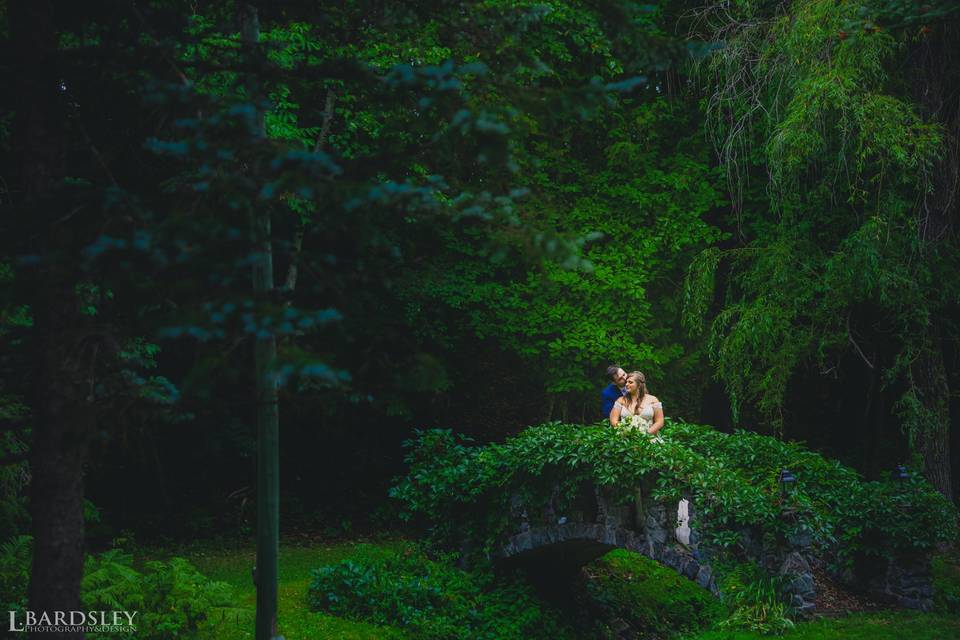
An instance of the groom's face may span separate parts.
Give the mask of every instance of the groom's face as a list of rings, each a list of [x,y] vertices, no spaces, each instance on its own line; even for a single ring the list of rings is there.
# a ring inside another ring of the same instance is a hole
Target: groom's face
[[[619,387],[623,387],[626,383],[627,375],[623,369],[619,369],[613,378],[613,382]]]

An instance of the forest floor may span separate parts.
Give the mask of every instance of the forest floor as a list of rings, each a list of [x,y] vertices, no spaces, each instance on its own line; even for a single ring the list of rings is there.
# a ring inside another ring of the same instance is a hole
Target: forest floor
[[[960,557],[938,557],[934,564],[938,595],[936,612],[923,614],[911,611],[884,609],[875,603],[833,589],[829,597],[832,603],[825,608],[826,615],[809,622],[799,622],[794,629],[781,636],[785,640],[898,640],[904,637],[920,640],[940,640],[944,638],[960,638]],[[307,606],[307,590],[313,569],[347,560],[362,562],[368,556],[387,550],[399,551],[411,543],[398,539],[325,541],[313,539],[284,540],[280,550],[279,621],[281,634],[289,640],[310,639],[365,640],[414,640],[400,628],[374,625],[313,612]],[[212,637],[221,640],[239,640],[253,637],[255,594],[251,576],[254,554],[253,548],[237,543],[217,545],[198,543],[172,552],[184,556],[209,578],[230,583],[237,594],[236,608],[207,623]],[[758,640],[767,636],[751,632],[714,629],[676,635],[684,640]],[[640,557],[633,571],[644,571]],[[157,556],[169,554],[157,551]]]

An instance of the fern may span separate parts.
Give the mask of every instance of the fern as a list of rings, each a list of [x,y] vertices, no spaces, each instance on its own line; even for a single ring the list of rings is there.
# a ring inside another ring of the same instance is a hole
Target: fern
[[[0,545],[0,607],[9,610],[19,611],[25,609],[27,602],[27,586],[29,582],[29,574],[32,555],[32,537],[24,535],[11,538]]]
[[[132,567],[132,556],[118,549],[111,549],[97,556],[88,556],[85,567],[85,572],[81,584],[83,606],[89,610],[142,610],[144,600],[141,585],[142,575]]]

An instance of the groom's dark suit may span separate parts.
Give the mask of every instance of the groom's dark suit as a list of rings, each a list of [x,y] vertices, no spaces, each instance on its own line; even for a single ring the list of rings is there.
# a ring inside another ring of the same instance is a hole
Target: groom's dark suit
[[[601,392],[602,402],[602,419],[608,418],[613,406],[618,398],[622,397],[623,393],[620,387],[613,383],[611,383]]]

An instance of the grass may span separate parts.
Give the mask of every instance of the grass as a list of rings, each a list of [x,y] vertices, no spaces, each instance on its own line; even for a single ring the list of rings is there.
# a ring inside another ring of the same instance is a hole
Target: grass
[[[795,629],[778,637],[784,640],[901,640],[905,638],[912,640],[940,640],[960,638],[960,618],[953,616],[896,611],[866,614],[856,614],[834,619],[822,619],[811,622],[797,624]],[[710,631],[695,635],[684,636],[686,640],[769,640],[770,636],[744,631]]]
[[[717,617],[719,605],[691,583],[640,556],[617,550],[587,568],[592,577],[589,592],[619,618],[633,618],[634,626],[667,636],[695,619],[704,624]],[[286,544],[280,550],[279,610],[279,632],[289,640],[306,639],[371,640],[415,640],[400,628],[352,621],[308,610],[306,597],[312,569],[346,560],[362,561],[410,548],[411,542],[388,540],[374,544],[353,542]],[[908,611],[881,611],[798,623],[795,629],[779,637],[785,640],[936,640],[960,637],[960,560],[953,556],[943,556],[934,561],[937,607],[934,613],[925,614]],[[211,636],[217,640],[253,639],[255,593],[251,576],[253,549],[222,546],[196,545],[174,552],[186,557],[209,578],[232,584],[236,597],[236,606],[208,623]],[[750,631],[714,630],[686,633],[683,640],[760,640],[768,637]],[[169,551],[147,556],[170,555]]]
[[[279,558],[279,633],[290,640],[319,638],[341,640],[399,640],[409,638],[400,629],[344,620],[336,617],[312,612],[307,608],[306,597],[311,571],[319,567],[336,563],[346,559],[362,560],[376,554],[381,549],[398,549],[408,543],[388,541],[373,545],[363,545],[351,542],[294,546],[281,546]],[[237,598],[237,606],[219,619],[210,621],[212,636],[218,640],[244,640],[254,638],[255,593],[250,570],[254,562],[253,550],[217,550],[207,547],[187,551],[183,554],[203,573],[213,580],[223,581],[233,585]]]
[[[935,640],[960,639],[960,555],[953,553],[935,556],[933,560],[933,571],[935,594],[935,612],[926,614],[912,611],[896,610],[854,614],[838,618],[827,618],[797,624],[795,629],[779,637],[785,640],[900,640],[907,637],[913,640]],[[743,631],[713,631],[684,636],[685,640],[760,640],[770,637]]]

